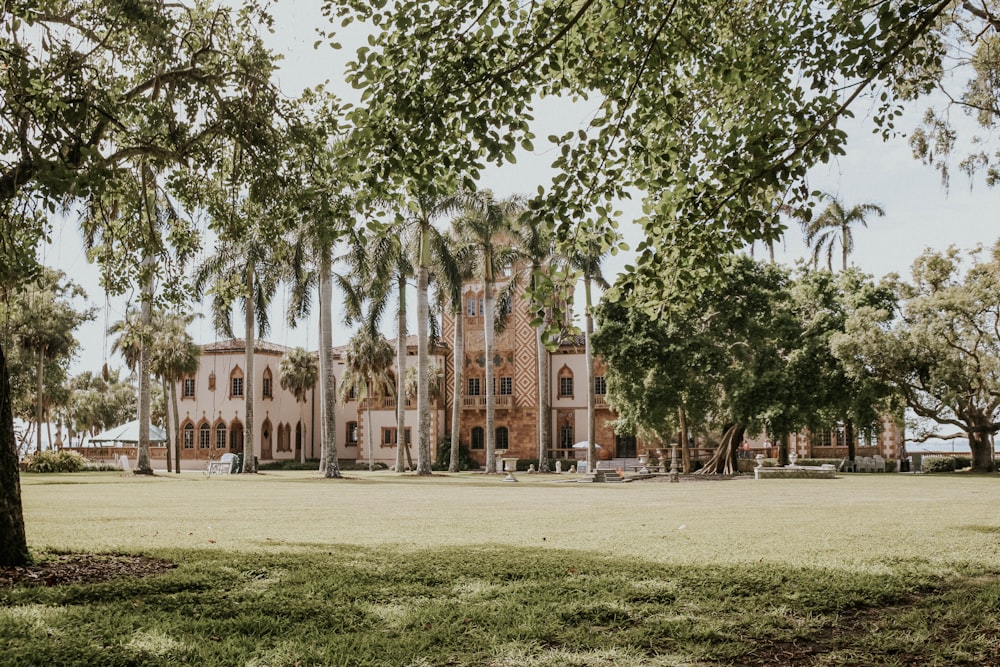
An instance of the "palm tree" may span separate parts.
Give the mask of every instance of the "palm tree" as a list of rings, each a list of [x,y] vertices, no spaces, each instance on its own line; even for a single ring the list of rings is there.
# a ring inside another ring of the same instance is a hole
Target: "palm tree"
[[[281,252],[275,235],[260,228],[261,212],[249,202],[240,202],[241,219],[259,224],[231,225],[229,233],[220,237],[214,252],[199,265],[195,273],[193,284],[196,294],[201,295],[208,291],[212,294],[213,323],[217,333],[233,338],[232,319],[234,302],[240,301],[244,312],[245,351],[245,416],[243,473],[256,472],[254,462],[253,414],[254,400],[254,358],[256,347],[255,331],[264,337],[269,329],[268,307],[276,291],[278,278],[282,275]]]
[[[430,363],[428,369],[428,392],[429,402],[436,407],[444,397],[444,371],[437,363]],[[408,398],[416,396],[419,386],[418,370],[416,366],[412,366],[406,369],[404,382],[400,383],[404,388],[404,395]],[[400,435],[401,441],[405,442],[405,438]],[[432,432],[436,433],[438,429],[434,428]],[[434,414],[438,413],[435,408]],[[396,431],[402,434],[403,431]]]
[[[363,326],[350,340],[345,356],[346,371],[341,379],[341,392],[344,399],[353,391],[358,400],[365,402],[367,422],[365,431],[368,454],[369,470],[374,470],[371,411],[374,400],[391,392],[393,384],[389,372],[393,362],[393,349],[385,337],[369,326]],[[405,434],[397,434],[397,444],[400,439],[405,440]]]
[[[415,274],[412,259],[413,253],[405,225],[395,225],[385,233],[371,239],[368,244],[367,261],[358,275],[365,284],[364,297],[369,303],[372,326],[376,326],[388,304],[393,287],[397,296],[396,323],[397,327],[396,350],[397,375],[401,377],[408,372],[406,364],[406,345],[407,325],[406,300],[407,283]],[[397,433],[405,433],[406,393],[404,383],[399,381],[396,388],[396,409]],[[409,457],[409,443],[405,443],[397,448],[394,470],[401,473],[406,467],[405,459]]]
[[[298,347],[285,353],[281,358],[279,363],[280,381],[281,387],[292,392],[298,403],[304,404],[307,399],[308,391],[314,388],[319,377],[319,371],[316,357],[303,348]],[[305,446],[301,451],[302,462],[305,460]]]
[[[588,471],[596,470],[596,449],[594,363],[591,339],[593,332],[593,301],[592,292],[594,283],[602,289],[606,289],[610,286],[601,273],[601,264],[608,251],[602,249],[601,242],[594,231],[579,227],[575,246],[567,253],[570,266],[582,274],[585,292],[585,345],[588,428],[587,432],[588,450]]]
[[[437,277],[438,299],[441,310],[450,312],[454,323],[452,347],[453,359],[453,397],[450,441],[449,472],[459,472],[462,399],[464,394],[464,319],[463,286],[474,277],[474,247],[458,238],[457,231],[453,228],[451,236],[447,237],[447,250],[439,255],[439,261],[435,271]]]
[[[177,383],[197,372],[200,361],[201,347],[194,342],[187,329],[194,316],[177,313],[168,314],[160,313],[157,319],[156,330],[153,335],[152,350],[150,361],[150,371],[160,379],[163,387],[164,397],[170,395],[171,401],[167,408],[167,439],[166,448],[168,472],[170,471],[170,447],[173,442],[176,463],[175,472],[180,474],[181,444],[179,425],[179,409],[177,401]],[[171,429],[170,411],[171,407],[173,412],[173,426]]]
[[[36,357],[36,406],[35,415],[37,452],[42,450],[42,431],[46,406],[45,375],[45,362],[69,355],[77,344],[72,332],[81,323],[93,318],[91,310],[78,312],[67,299],[84,294],[83,289],[71,281],[64,281],[65,275],[60,271],[45,268],[35,282],[29,287],[24,306],[20,309],[12,328],[19,347]]]
[[[535,310],[536,328],[536,364],[537,410],[538,417],[537,426],[539,472],[549,472],[548,450],[551,443],[551,423],[549,399],[549,351],[546,345],[549,328],[552,324],[553,312],[551,304],[544,302],[545,297],[554,298],[552,282],[544,279],[544,273],[559,266],[559,258],[555,249],[555,236],[551,227],[541,220],[526,215],[519,218],[515,227],[519,251],[527,262],[524,272],[532,295],[530,307]]]
[[[828,270],[832,271],[832,259],[835,246],[839,241],[842,257],[842,270],[847,270],[848,255],[854,250],[854,242],[851,226],[857,224],[867,228],[867,217],[872,214],[884,216],[884,211],[879,205],[872,203],[857,204],[849,209],[834,195],[827,193],[821,193],[820,198],[830,202],[820,215],[808,222],[802,223],[806,245],[811,248],[814,267],[818,264],[820,255],[825,252]]]
[[[485,427],[486,453],[486,470],[491,473],[496,471],[495,441],[494,368],[494,349],[495,315],[494,290],[497,274],[503,270],[512,266],[518,255],[503,241],[511,232],[512,218],[523,210],[524,204],[518,197],[498,201],[489,190],[476,193],[466,206],[463,215],[455,222],[459,235],[476,248],[476,273],[482,282],[484,291],[484,335],[486,423]]]
[[[456,211],[469,200],[468,195],[460,194],[451,196],[416,196],[413,208],[414,212],[406,222],[415,227],[416,236],[415,253],[417,316],[418,389],[417,394],[418,426],[418,475],[431,475],[430,439],[430,415],[428,374],[430,353],[430,323],[429,290],[430,276],[435,255],[440,256],[447,243],[445,237],[434,226],[434,221],[440,217]]]

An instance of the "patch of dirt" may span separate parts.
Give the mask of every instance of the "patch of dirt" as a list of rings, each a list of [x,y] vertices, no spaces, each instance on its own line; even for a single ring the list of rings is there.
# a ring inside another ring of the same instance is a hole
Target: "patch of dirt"
[[[0,588],[11,588],[15,586],[52,586],[76,583],[98,583],[126,577],[144,577],[166,572],[176,567],[175,563],[155,558],[126,554],[88,553],[59,554],[38,563],[22,567],[18,566],[0,566]]]

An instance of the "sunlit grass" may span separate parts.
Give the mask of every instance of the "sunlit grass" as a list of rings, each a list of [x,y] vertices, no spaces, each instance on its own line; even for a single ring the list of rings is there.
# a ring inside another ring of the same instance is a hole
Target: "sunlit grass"
[[[210,478],[194,474],[139,479],[112,474],[26,475],[22,481],[29,541],[35,551],[137,551],[177,561],[176,571],[145,579],[0,592],[0,664],[477,665],[545,666],[552,665],[865,664],[993,664],[1000,660],[1000,515],[994,509],[1000,478],[967,476],[853,475],[834,480],[786,480],[588,485],[567,483],[568,476],[520,475],[517,485],[496,477],[468,474],[421,479],[384,473],[352,473],[350,480],[328,481],[308,472]]]

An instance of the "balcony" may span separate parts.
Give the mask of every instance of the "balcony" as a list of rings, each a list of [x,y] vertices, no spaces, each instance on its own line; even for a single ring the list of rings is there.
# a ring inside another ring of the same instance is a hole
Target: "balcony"
[[[365,399],[359,401],[359,410],[367,410],[370,402],[372,410],[395,410],[397,403],[396,397],[383,397],[379,398]],[[407,409],[414,407],[416,403],[415,399],[407,399],[405,405]]]
[[[478,395],[480,396],[464,396],[462,399],[462,406],[463,410],[486,410],[486,396]],[[498,395],[493,397],[494,403],[494,409],[510,410],[513,404],[512,395],[506,394],[504,395]]]
[[[595,399],[594,404],[596,409],[607,409],[608,407],[606,395],[602,394],[595,394],[594,399]]]

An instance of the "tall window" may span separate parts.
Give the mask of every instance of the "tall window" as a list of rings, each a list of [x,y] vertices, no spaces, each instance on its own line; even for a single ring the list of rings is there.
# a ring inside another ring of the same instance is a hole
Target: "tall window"
[[[230,398],[242,397],[244,394],[244,375],[242,370],[238,367],[235,367],[230,376]]]
[[[561,376],[559,379],[559,397],[573,397],[573,376]]]
[[[476,317],[476,299],[473,297],[471,297],[466,300],[466,317]]]
[[[480,427],[473,427],[471,434],[471,448],[475,450],[484,449],[484,430]]]
[[[496,395],[507,396],[512,395],[512,377],[499,377],[499,387]]]
[[[574,444],[574,431],[572,425],[568,424],[564,424],[560,429],[559,435],[560,437],[560,447],[564,449],[570,449]]]
[[[358,422],[354,421],[351,421],[346,423],[346,442],[348,446],[357,445],[358,441]]]
[[[216,449],[222,449],[226,448],[226,425],[221,422],[216,425],[215,432],[216,432],[215,443]]]
[[[398,442],[398,428],[393,427],[382,428],[382,447],[395,447]],[[405,441],[408,446],[411,442],[411,430],[408,426],[405,430]]]
[[[262,378],[262,394],[263,398],[273,398],[272,390],[273,378],[270,368],[266,368]]]
[[[211,429],[207,423],[203,423],[199,429],[199,449],[209,449],[211,442]]]
[[[183,381],[182,398],[195,398],[195,382],[194,378],[184,378]]]
[[[479,396],[481,392],[481,378],[468,378],[467,386],[467,390],[466,394],[469,396]]]
[[[500,427],[495,430],[495,449],[508,449],[509,435],[508,427]]]
[[[606,395],[606,383],[605,376],[595,376],[594,381],[594,391],[595,395]]]
[[[357,389],[355,385],[351,385],[348,390],[348,400],[357,400]]]
[[[186,449],[194,449],[194,439],[195,429],[193,424],[189,423],[184,426],[183,433],[183,447]]]
[[[480,317],[484,316],[485,312],[484,307],[484,300],[481,296],[478,300],[478,312]]]

